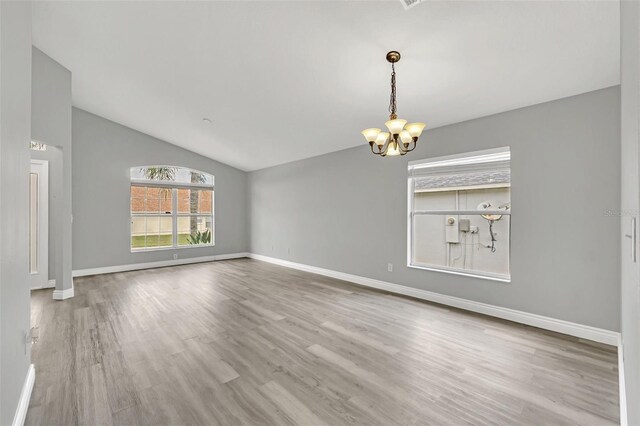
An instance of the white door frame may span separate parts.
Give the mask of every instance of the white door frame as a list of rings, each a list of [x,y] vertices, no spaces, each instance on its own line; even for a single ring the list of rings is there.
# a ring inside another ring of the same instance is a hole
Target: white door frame
[[[37,262],[36,271],[31,272],[31,263],[29,263],[29,284],[31,289],[39,289],[49,287],[49,268],[48,261],[49,249],[48,245],[49,235],[49,162],[46,160],[31,159],[31,164],[30,175],[35,172],[38,176],[38,198],[37,223],[35,228],[37,233],[37,249],[36,256]],[[29,237],[29,247],[31,247],[31,194],[29,194],[30,206],[29,210],[30,214],[29,228],[30,232]],[[31,259],[31,250],[28,258]],[[29,188],[32,187],[30,182]]]

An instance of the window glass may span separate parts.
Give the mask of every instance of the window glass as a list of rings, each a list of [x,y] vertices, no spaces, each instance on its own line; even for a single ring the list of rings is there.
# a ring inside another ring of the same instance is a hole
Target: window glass
[[[511,215],[510,156],[508,149],[501,149],[443,158],[409,163],[409,203],[410,209],[409,230],[409,266],[447,272],[461,273],[502,280],[510,280],[510,221]]]
[[[211,216],[178,216],[178,245],[183,246],[205,244],[212,244],[213,225]]]
[[[178,198],[178,213],[182,214],[186,213],[193,214],[201,214],[205,213],[210,214],[213,210],[213,190],[193,189],[187,189],[181,188],[177,190]]]
[[[166,166],[145,166],[131,168],[131,183],[130,200],[131,222],[130,232],[131,250],[135,251],[208,245],[214,245],[214,198],[213,175],[180,167]]]
[[[173,183],[195,184],[199,184],[211,187],[214,183],[214,177],[210,174],[182,167],[170,166],[140,166],[130,168],[131,181],[149,181]]]
[[[172,246],[172,241],[171,222],[169,217],[151,216],[137,216],[132,218],[131,241],[131,248],[136,249],[155,248]]]

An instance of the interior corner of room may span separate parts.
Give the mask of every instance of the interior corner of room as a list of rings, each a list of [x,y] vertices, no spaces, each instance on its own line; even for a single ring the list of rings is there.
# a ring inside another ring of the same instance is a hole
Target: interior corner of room
[[[312,424],[449,422],[640,424],[640,277],[637,230],[640,207],[640,6],[634,1],[493,3],[484,11],[471,4],[419,1],[406,10],[396,2],[293,2],[256,2],[139,3],[0,2],[1,60],[0,197],[0,424],[193,424],[197,423]],[[430,48],[393,36],[398,46],[383,47],[348,30],[345,23],[361,16],[389,15],[436,26],[415,36]],[[464,42],[480,48],[466,31],[456,36],[450,25],[477,24],[479,41],[513,46],[513,67],[502,69],[508,59],[447,53]],[[554,45],[530,16],[544,20],[552,37],[562,34],[561,24],[578,24],[582,35],[566,39],[542,65],[514,52],[525,49],[538,60]],[[610,49],[601,61],[589,48],[575,53],[580,40]],[[180,22],[162,38],[156,31],[171,16]],[[222,32],[231,40],[225,59],[217,38]],[[119,28],[131,35],[131,47],[119,44]],[[147,62],[132,54],[142,45],[148,46]],[[490,11],[506,18],[489,28]],[[83,386],[92,386],[94,401],[82,397]],[[453,89],[474,75],[480,83]],[[315,28],[337,15],[324,34]],[[95,49],[70,36],[79,31]],[[587,31],[592,20],[608,31]],[[247,16],[256,25],[241,32]],[[346,52],[329,49],[326,43],[343,46]],[[273,29],[267,18],[283,24]]]

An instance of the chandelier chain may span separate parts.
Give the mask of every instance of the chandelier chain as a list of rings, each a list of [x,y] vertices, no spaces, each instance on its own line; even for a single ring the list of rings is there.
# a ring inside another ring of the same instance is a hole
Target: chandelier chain
[[[391,90],[389,110],[392,119],[394,119],[396,115],[396,78],[395,65],[396,64],[392,63],[391,86]]]

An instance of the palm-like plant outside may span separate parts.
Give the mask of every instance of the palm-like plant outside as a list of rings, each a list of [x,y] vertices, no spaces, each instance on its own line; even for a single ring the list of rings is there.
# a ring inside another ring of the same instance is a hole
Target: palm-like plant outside
[[[190,212],[194,213],[198,212],[199,197],[200,191],[191,189],[190,194]],[[206,183],[206,177],[202,174],[191,170],[191,183]],[[191,215],[190,220],[190,233],[192,237],[198,233],[197,224],[197,217]],[[195,244],[193,239],[189,239],[191,244]],[[209,236],[209,243],[210,241],[210,234]]]
[[[177,167],[146,167],[141,169],[147,179],[151,180],[166,181],[175,181],[175,175],[177,171]]]
[[[197,231],[186,238],[190,244],[207,244],[211,243],[211,232],[212,231],[208,230],[203,231],[205,232]]]
[[[165,181],[175,181],[175,175],[177,171],[177,167],[145,167],[140,169],[144,174],[146,178],[150,180]],[[169,189],[163,188],[160,193],[167,199],[171,192]]]

